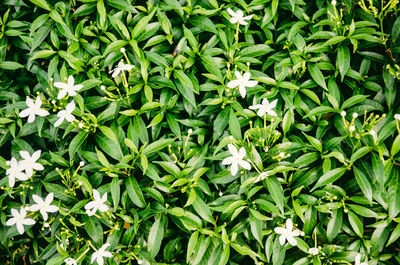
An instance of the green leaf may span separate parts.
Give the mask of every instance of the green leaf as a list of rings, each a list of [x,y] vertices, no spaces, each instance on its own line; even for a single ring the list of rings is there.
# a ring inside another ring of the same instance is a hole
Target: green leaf
[[[196,196],[196,200],[192,203],[192,205],[197,213],[205,220],[210,223],[214,224],[215,222],[212,216],[211,210],[210,209],[208,205],[198,196]]]
[[[10,70],[14,70],[22,68],[24,68],[24,66],[16,62],[10,61],[4,61],[0,62],[0,69]]]
[[[29,0],[29,1],[38,6],[48,11],[51,11],[51,7],[50,6],[47,2],[46,0]]]
[[[133,177],[132,175],[128,177],[125,182],[126,188],[128,192],[128,195],[132,202],[137,206],[141,208],[142,208],[146,207],[146,203],[139,185],[138,184],[134,176]]]
[[[358,236],[362,238],[363,236],[364,229],[363,228],[363,224],[361,219],[357,217],[357,215],[353,213],[353,212],[349,210],[348,212],[348,216],[349,222],[354,231]]]
[[[303,117],[306,118],[314,116],[326,114],[330,112],[336,112],[334,108],[327,106],[319,106],[315,108],[314,108],[310,111],[307,114],[307,115]]]
[[[198,230],[193,233],[192,234],[189,239],[188,244],[186,255],[186,263],[189,263],[190,258],[196,246],[198,239],[199,235],[199,231]]]
[[[47,58],[56,53],[56,51],[50,50],[42,50],[37,52],[29,59],[32,60],[44,58]]]
[[[113,200],[113,206],[114,210],[116,210],[120,200],[120,187],[119,183],[118,178],[113,178],[111,182],[111,188],[110,186],[111,191],[111,195]]]
[[[350,52],[348,47],[344,46],[340,46],[339,48],[338,46],[337,59],[337,63],[341,77],[342,82],[347,72],[350,67]]]
[[[81,131],[80,133],[75,136],[72,140],[69,145],[69,152],[70,160],[72,161],[76,152],[81,146],[84,142],[88,136],[88,133],[84,131]]]
[[[308,69],[310,73],[310,74],[315,82],[326,90],[328,90],[326,85],[324,77],[321,71],[315,64],[309,63],[308,65]]]
[[[284,194],[283,189],[281,185],[275,177],[270,176],[270,177],[265,178],[264,184],[265,183],[266,184],[268,191],[270,194],[272,198],[280,210],[283,215],[284,213]]]
[[[355,177],[358,184],[363,193],[371,204],[372,201],[372,188],[370,183],[367,177],[366,178],[366,174],[354,166],[353,165]]]
[[[97,244],[101,244],[103,241],[103,231],[102,226],[100,222],[97,217],[93,216],[87,216],[86,220],[85,221],[85,229],[93,241],[93,242]]]
[[[231,135],[237,139],[241,139],[242,138],[241,129],[239,121],[234,112],[232,108],[230,109],[229,120],[229,129],[231,133]]]
[[[164,237],[164,228],[166,221],[166,217],[163,215],[158,215],[155,219],[155,221],[152,226],[149,234],[147,244],[147,248],[150,254],[150,257],[153,258],[156,256],[160,249],[162,241]]]
[[[194,95],[194,89],[193,84],[190,78],[181,70],[175,70],[174,73],[174,77],[179,80],[175,80],[176,86],[182,95],[192,106],[196,108],[196,103]]]
[[[214,142],[217,140],[220,135],[221,135],[228,124],[229,122],[230,108],[226,107],[221,111],[220,111],[216,118],[215,118],[213,126],[213,138]]]
[[[197,15],[198,16],[192,16],[190,20],[189,19],[189,23],[196,27],[197,27],[205,31],[208,31],[213,33],[217,35],[218,33],[214,24],[209,18],[205,16],[201,16]]]
[[[363,146],[365,147],[362,147],[358,149],[357,150],[357,151],[353,153],[350,159],[350,162],[353,163],[371,151],[374,148],[367,146]]]
[[[346,109],[363,102],[368,96],[369,95],[355,95],[346,100],[342,105],[341,109]]]
[[[346,168],[344,167],[340,167],[342,168],[336,168],[329,171],[320,177],[316,184],[315,185],[312,189],[312,191],[320,187],[325,186],[332,183],[338,179],[346,172]]]

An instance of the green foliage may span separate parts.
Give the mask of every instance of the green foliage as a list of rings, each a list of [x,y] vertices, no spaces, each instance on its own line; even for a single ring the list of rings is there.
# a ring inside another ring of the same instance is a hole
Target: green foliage
[[[0,177],[0,259],[7,264],[66,264],[71,257],[79,264],[102,263],[113,264],[355,264],[398,264],[400,260],[400,158],[399,97],[397,93],[400,77],[400,22],[398,1],[253,0],[249,1],[186,0],[77,0],[4,0],[0,5]],[[16,225],[16,214],[25,217],[25,224]]]

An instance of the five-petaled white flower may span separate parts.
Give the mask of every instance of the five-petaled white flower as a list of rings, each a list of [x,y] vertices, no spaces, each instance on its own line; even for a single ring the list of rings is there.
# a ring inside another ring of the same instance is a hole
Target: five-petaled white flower
[[[46,116],[50,114],[47,110],[43,109],[40,108],[42,104],[42,101],[40,97],[37,97],[34,103],[33,100],[31,98],[27,97],[26,100],[26,104],[28,107],[28,108],[23,110],[19,113],[19,117],[23,118],[29,116],[28,118],[28,122],[31,123],[35,120],[35,115],[41,116],[42,117]]]
[[[109,72],[111,74],[112,72],[112,77],[114,78],[119,75],[121,71],[129,71],[134,68],[134,66],[129,64],[124,64],[122,60],[118,63],[118,66],[114,69]]]
[[[231,80],[227,85],[228,87],[233,89],[234,88],[239,87],[239,91],[240,95],[244,98],[246,95],[246,87],[253,87],[257,85],[258,83],[258,81],[252,80],[250,80],[250,74],[249,72],[245,72],[242,77],[239,71],[235,71],[236,80]]]
[[[21,166],[25,171],[27,178],[30,178],[33,174],[33,169],[38,170],[42,170],[45,168],[41,164],[36,162],[39,158],[41,154],[41,150],[34,152],[31,157],[28,151],[20,151],[20,156],[25,160],[23,160],[19,162]]]
[[[77,261],[75,259],[71,258],[68,258],[63,261],[68,265],[77,265]]]
[[[46,197],[44,201],[40,196],[33,194],[32,197],[36,204],[34,204],[31,206],[30,207],[30,211],[34,212],[39,210],[45,222],[48,218],[48,216],[47,212],[52,213],[53,213],[58,211],[58,207],[54,205],[51,205],[52,200],[53,202],[54,195],[51,191]]]
[[[291,219],[287,219],[286,222],[286,228],[280,227],[276,227],[274,230],[276,233],[282,235],[279,237],[279,241],[281,245],[284,245],[286,241],[287,240],[290,245],[295,246],[297,245],[297,241],[294,237],[301,235],[299,230],[293,230],[293,223]]]
[[[94,215],[98,209],[100,212],[104,212],[108,210],[108,206],[104,203],[107,201],[107,192],[103,194],[103,195],[101,198],[99,192],[95,189],[93,189],[93,196],[94,200],[90,202],[85,205],[86,213],[90,216]]]
[[[311,247],[308,251],[308,253],[314,256],[318,255],[319,253],[319,249],[316,247],[312,248]]]
[[[33,219],[29,218],[25,218],[27,213],[25,209],[21,208],[19,213],[16,209],[11,209],[11,213],[13,217],[9,219],[6,223],[7,227],[8,226],[16,225],[17,231],[20,233],[18,234],[23,234],[25,230],[24,229],[24,225],[31,225],[35,224],[35,221]]]
[[[269,99],[264,98],[262,102],[262,104],[258,104],[250,106],[249,108],[254,110],[257,109],[258,109],[257,114],[258,116],[262,117],[266,114],[273,116],[277,116],[276,112],[273,110],[276,106],[278,100],[276,99],[271,102],[271,103],[267,100]]]
[[[15,183],[15,179],[17,179],[23,181],[27,180],[29,177],[23,172],[24,168],[13,156],[10,161],[8,163],[10,167],[6,171],[6,175],[8,175],[9,185],[9,187],[13,187]]]
[[[98,264],[99,265],[103,265],[104,263],[103,257],[108,257],[108,258],[112,257],[112,256],[111,252],[105,250],[110,244],[108,243],[106,243],[94,253],[92,255],[91,259],[91,263],[93,263],[95,259]]]
[[[250,20],[254,15],[245,16],[245,17],[243,16],[244,14],[242,10],[240,10],[240,9],[235,12],[230,8],[226,9],[231,16],[231,18],[229,21],[233,24],[239,23],[241,25],[246,25],[249,23],[244,20]]]
[[[357,254],[357,256],[355,258],[355,265],[368,265],[368,263],[366,262],[361,262],[361,254]]]
[[[239,165],[245,169],[249,170],[252,168],[251,167],[250,163],[242,159],[246,156],[246,152],[244,148],[245,147],[241,147],[239,151],[238,150],[234,145],[230,144],[228,144],[228,148],[232,156],[225,158],[222,162],[223,165],[231,165],[231,173],[233,177],[238,171],[238,167]]]
[[[75,116],[71,114],[75,109],[75,103],[76,102],[72,101],[67,105],[65,110],[61,110],[57,113],[57,117],[59,117],[59,119],[55,122],[54,126],[57,127],[62,124],[63,121],[66,120],[69,122],[73,122],[75,120]]]
[[[58,94],[58,97],[56,98],[60,99],[64,98],[67,94],[72,97],[73,95],[74,97],[77,93],[75,92],[78,91],[84,86],[80,84],[76,85],[74,83],[74,76],[70,75],[67,80],[67,83],[61,82],[56,82],[55,81],[54,86],[61,89]]]

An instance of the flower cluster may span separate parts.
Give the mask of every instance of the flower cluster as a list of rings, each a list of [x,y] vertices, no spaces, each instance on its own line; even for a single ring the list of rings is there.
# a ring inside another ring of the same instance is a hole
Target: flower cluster
[[[28,151],[20,151],[19,154],[24,160],[18,161],[13,157],[7,163],[10,167],[6,170],[6,174],[8,177],[9,187],[14,187],[16,179],[23,181],[27,180],[33,176],[33,170],[42,170],[45,168],[41,164],[37,162],[41,154],[41,150],[34,152],[31,157]]]

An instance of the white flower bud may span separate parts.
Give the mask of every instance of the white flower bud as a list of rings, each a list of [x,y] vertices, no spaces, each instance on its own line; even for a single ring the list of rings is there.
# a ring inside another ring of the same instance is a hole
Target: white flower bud
[[[122,47],[120,50],[122,54],[123,53],[125,52],[125,48]]]
[[[358,116],[358,113],[355,112],[351,115],[355,118],[359,117]]]
[[[104,85],[103,85],[99,88],[103,91],[106,89]]]
[[[377,133],[373,130],[372,129],[369,133],[371,134],[369,135],[375,135]]]
[[[48,228],[49,227],[49,223],[45,222],[47,223],[44,223],[44,227]]]
[[[223,195],[223,194],[220,190],[219,195],[221,198]]]
[[[337,3],[336,0],[332,0],[331,3],[334,7]]]
[[[83,123],[81,122],[79,122],[78,125],[79,128],[82,128],[83,127]]]
[[[188,130],[189,135],[190,134],[194,131],[190,128],[189,130]]]
[[[138,265],[139,264],[142,264],[142,260],[137,260]]]
[[[394,117],[396,120],[400,120],[400,114],[395,114]]]
[[[84,161],[80,161],[80,163],[79,163],[82,168],[85,164]]]
[[[346,116],[346,112],[344,111],[343,111],[339,114],[343,117]]]
[[[350,133],[351,132],[355,131],[355,126],[350,126],[349,129]]]
[[[6,161],[6,165],[9,166],[10,165],[10,161]]]
[[[280,152],[279,155],[279,156],[283,158],[284,156],[285,158],[285,153],[284,152]]]

